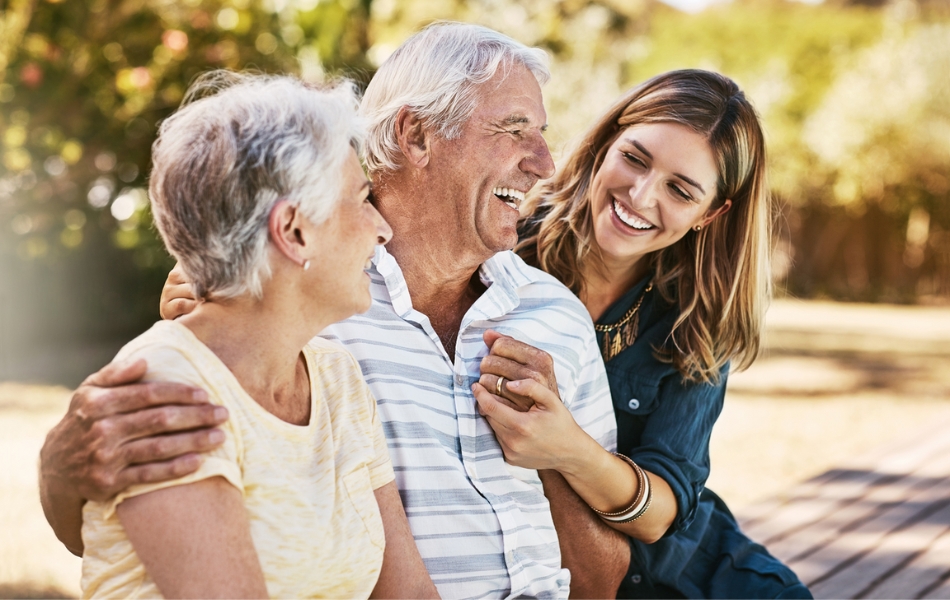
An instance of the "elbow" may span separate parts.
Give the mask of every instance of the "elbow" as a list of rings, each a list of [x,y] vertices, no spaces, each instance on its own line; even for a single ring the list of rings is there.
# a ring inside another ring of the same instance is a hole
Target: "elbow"
[[[652,529],[641,533],[634,537],[645,544],[653,544],[662,539],[668,529],[668,528],[661,529],[657,528]]]

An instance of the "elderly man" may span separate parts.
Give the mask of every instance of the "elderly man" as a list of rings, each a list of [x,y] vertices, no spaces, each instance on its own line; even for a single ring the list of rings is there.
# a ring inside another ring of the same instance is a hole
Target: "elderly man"
[[[438,591],[445,597],[566,596],[569,584],[574,595],[613,596],[630,559],[626,540],[602,524],[557,473],[520,469],[507,464],[490,427],[478,413],[470,386],[479,379],[503,395],[506,390],[497,376],[538,379],[557,391],[580,425],[603,446],[613,450],[615,430],[607,383],[589,317],[574,295],[551,277],[524,264],[510,250],[517,240],[518,205],[534,183],[553,174],[553,163],[542,134],[547,124],[540,87],[548,78],[545,55],[484,27],[439,23],[413,36],[386,61],[368,87],[361,109],[370,123],[366,162],[372,176],[377,207],[394,229],[388,249],[378,248],[370,272],[373,305],[369,312],[328,328],[322,335],[340,341],[356,356],[378,403],[411,530]],[[132,482],[172,478],[197,467],[197,453],[217,444],[214,430],[205,430],[223,417],[203,404],[202,392],[155,384],[126,386],[141,374],[141,364],[105,367],[76,392],[68,416],[50,433],[42,453],[42,498],[50,522],[68,548],[79,551],[78,526],[83,499],[108,497]],[[163,315],[171,318],[187,310],[191,300],[167,286]]]

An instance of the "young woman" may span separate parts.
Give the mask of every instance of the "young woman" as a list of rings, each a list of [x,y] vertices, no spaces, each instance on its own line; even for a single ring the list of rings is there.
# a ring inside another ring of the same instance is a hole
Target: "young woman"
[[[119,351],[119,359],[147,359],[146,381],[174,381],[205,390],[211,401],[229,411],[222,446],[204,455],[199,471],[161,484],[133,485],[110,500],[86,502],[82,517],[84,597],[298,597],[437,596],[408,529],[374,400],[353,357],[337,345],[310,341],[323,327],[370,307],[369,279],[364,270],[378,243],[387,243],[392,231],[370,202],[370,187],[356,154],[363,136],[350,85],[320,91],[290,77],[244,76],[219,71],[196,81],[183,107],[163,123],[154,147],[149,191],[156,224],[164,242],[191,280],[194,297],[205,300],[177,321],[161,321]]]
[[[484,373],[475,391],[481,411],[493,426],[509,461],[521,467],[557,469],[606,523],[631,537],[631,567],[618,594],[622,597],[811,597],[807,589],[788,568],[742,534],[724,502],[704,486],[709,473],[710,432],[721,411],[729,369],[748,367],[757,355],[763,317],[770,291],[768,264],[770,215],[764,140],[756,113],[735,83],[720,75],[695,69],[665,73],[628,92],[587,132],[552,179],[523,207],[522,240],[517,250],[526,261],[554,275],[574,291],[587,306],[601,342],[618,425],[618,456],[606,452],[575,425],[554,394],[532,380],[508,381]]]

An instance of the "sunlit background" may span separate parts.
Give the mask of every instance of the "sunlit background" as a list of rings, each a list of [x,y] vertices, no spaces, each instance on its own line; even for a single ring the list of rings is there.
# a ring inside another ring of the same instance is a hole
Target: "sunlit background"
[[[434,18],[483,23],[551,52],[554,80],[544,89],[555,152],[623,90],[661,71],[685,66],[716,69],[736,79],[754,101],[765,122],[771,156],[771,181],[778,208],[775,278],[794,297],[896,303],[947,303],[950,289],[950,8],[940,0],[839,0],[818,4],[780,1],[622,0],[447,1],[443,0],[254,0],[169,2],[161,0],[7,0],[0,27],[0,377],[74,383],[157,317],[157,295],[170,263],[151,227],[145,191],[150,145],[158,122],[177,106],[189,81],[199,72],[216,67],[292,72],[312,81],[342,75],[364,82],[406,36]]]
[[[622,91],[664,70],[687,67],[714,69],[733,77],[750,96],[764,120],[770,151],[771,183],[777,207],[774,275],[780,296],[808,301],[776,304],[771,363],[736,380],[731,406],[757,406],[722,425],[730,450],[748,435],[749,418],[774,441],[795,415],[812,410],[829,422],[871,402],[880,417],[866,435],[881,437],[885,422],[900,428],[902,417],[932,418],[936,404],[907,409],[911,402],[947,399],[950,384],[938,375],[950,354],[950,271],[950,6],[943,0],[829,0],[825,2],[668,0],[307,0],[0,0],[0,383],[2,453],[28,466],[24,475],[4,475],[0,487],[34,490],[33,463],[43,433],[65,408],[66,389],[23,387],[24,382],[72,386],[111,358],[117,348],[156,321],[159,292],[171,262],[152,229],[145,190],[156,123],[174,110],[194,75],[217,67],[295,73],[310,81],[345,75],[365,84],[379,64],[413,31],[437,18],[485,24],[551,53],[554,78],[544,89],[554,155]],[[37,572],[47,573],[29,589],[37,593],[75,592],[75,561],[59,572],[50,560],[54,541],[25,558],[15,545],[0,549],[0,585]],[[32,496],[15,506],[4,499],[2,523],[30,522],[23,538],[49,537]],[[788,448],[776,442],[757,453],[804,456],[813,451],[835,454],[809,437]],[[790,395],[805,403],[823,397],[822,405],[783,404],[785,413],[759,413],[766,400]],[[921,378],[931,387],[890,387],[881,380],[889,373],[894,381]],[[756,491],[728,490],[727,499],[754,499],[768,476],[758,476]],[[717,453],[727,457],[713,473],[727,473],[743,457]],[[880,309],[852,309],[844,302],[879,303]],[[890,390],[889,403],[873,402],[875,390]],[[787,476],[807,475],[810,463]]]

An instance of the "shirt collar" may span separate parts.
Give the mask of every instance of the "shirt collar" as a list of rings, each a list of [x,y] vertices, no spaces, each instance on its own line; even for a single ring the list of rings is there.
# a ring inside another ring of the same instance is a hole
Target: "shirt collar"
[[[479,319],[491,319],[506,314],[518,306],[520,302],[519,288],[538,281],[542,275],[541,271],[530,267],[512,251],[501,251],[484,262],[479,269],[479,277],[488,290],[476,302],[470,310],[468,317]],[[413,312],[411,300],[404,276],[396,260],[382,245],[378,245],[372,261],[376,271],[382,278],[389,292],[394,311],[405,320]]]

